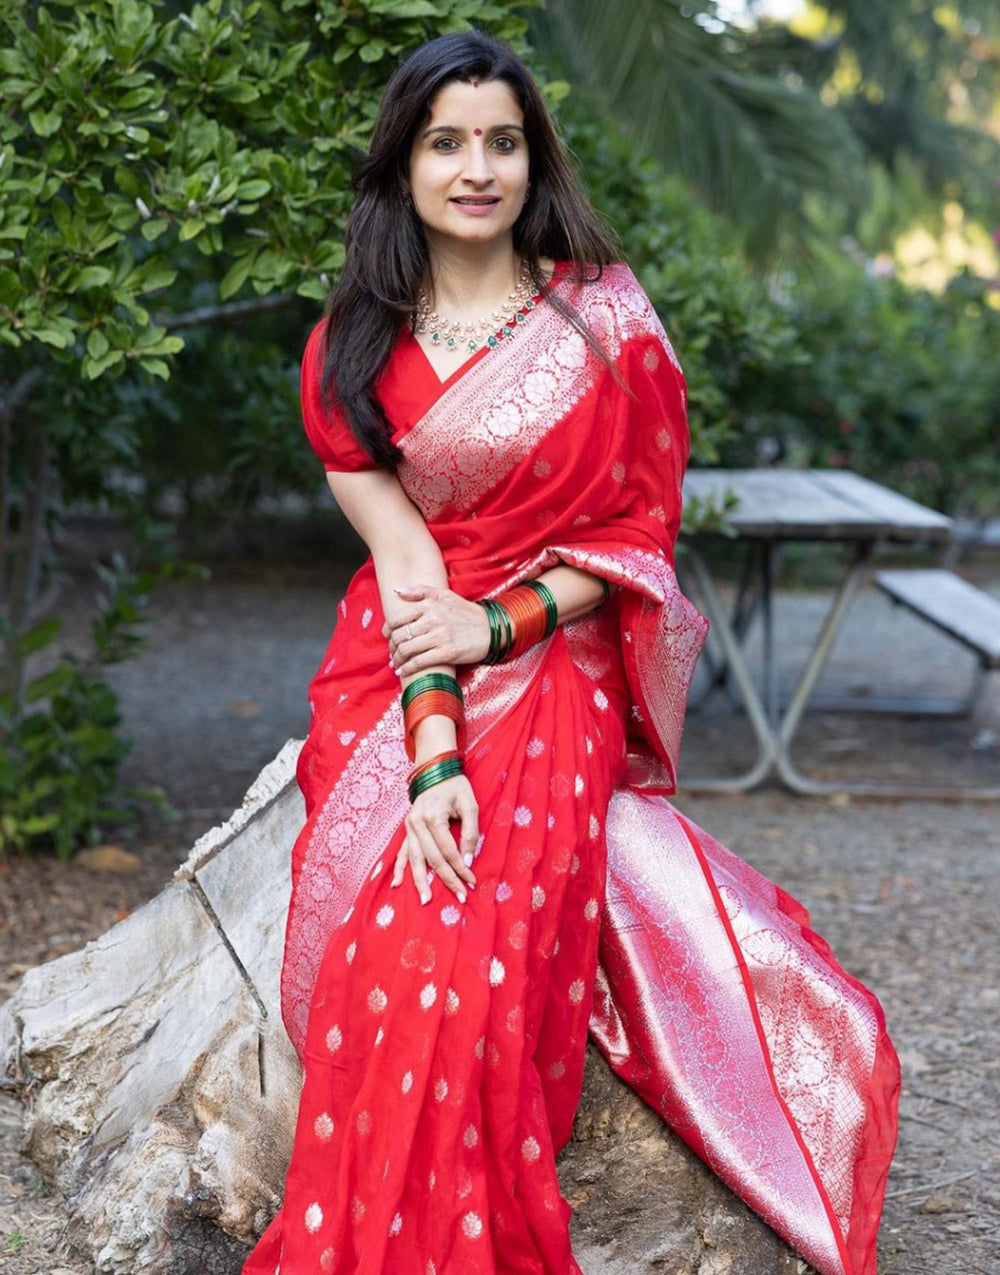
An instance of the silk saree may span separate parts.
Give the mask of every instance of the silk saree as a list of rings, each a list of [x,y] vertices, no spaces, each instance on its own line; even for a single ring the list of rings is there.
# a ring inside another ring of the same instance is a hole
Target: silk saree
[[[611,359],[611,368],[545,297],[523,313],[513,333],[440,382],[414,338],[404,330],[377,388],[404,458],[397,475],[442,550],[451,588],[471,599],[494,595],[563,561],[612,583],[613,600],[506,664],[461,669],[468,725],[466,769],[481,808],[475,886],[464,905],[435,881],[432,902],[422,907],[410,880],[388,886],[408,804],[398,680],[389,667],[372,560],[352,579],[311,692],[312,724],[297,767],[308,816],[292,853],[292,894],[281,989],[284,1022],[303,1063],[304,1084],[283,1206],[243,1269],[252,1275],[577,1275],[555,1160],[571,1133],[589,1031],[615,1070],[754,1209],[823,1275],[875,1275],[875,1236],[894,1137],[899,1071],[877,999],[842,970],[798,903],[690,822],[671,803],[686,695],[707,624],[678,589],[672,565],[688,446],[684,379],[665,331],[629,267],[615,264],[587,283],[561,262],[552,284],[590,327]],[[312,445],[328,470],[371,467],[341,421],[323,410],[319,390],[320,326],[303,358],[303,416]]]

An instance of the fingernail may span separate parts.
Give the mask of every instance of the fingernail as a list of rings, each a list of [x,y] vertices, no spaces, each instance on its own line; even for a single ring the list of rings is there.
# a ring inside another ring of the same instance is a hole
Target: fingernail
[[[464,903],[466,900],[466,895],[464,891],[460,890],[457,892],[457,896],[460,902]]]
[[[467,867],[471,867],[473,860],[473,855],[470,853],[466,853],[463,857],[463,861]]]
[[[430,892],[421,895],[421,902],[425,905],[430,902],[431,898]]]

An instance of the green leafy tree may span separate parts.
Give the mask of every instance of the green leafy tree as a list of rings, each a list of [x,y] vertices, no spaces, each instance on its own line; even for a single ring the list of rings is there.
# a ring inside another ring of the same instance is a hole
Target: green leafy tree
[[[687,182],[708,205],[726,216],[755,261],[793,254],[806,257],[830,234],[832,210],[849,226],[860,219],[871,201],[871,181],[887,174],[897,192],[905,176],[907,197],[884,230],[892,234],[906,218],[934,211],[944,199],[959,198],[991,227],[998,224],[996,174],[1000,166],[1000,145],[996,133],[1000,76],[1000,12],[993,0],[962,0],[946,5],[933,0],[831,0],[810,6],[807,28],[769,20],[734,23],[713,0],[552,0],[530,15],[532,40],[546,59],[586,99],[598,118],[613,118],[641,150]]]
[[[800,283],[787,302],[787,315],[806,363],[802,376],[775,376],[768,372],[758,383],[742,430],[727,441],[727,457],[737,464],[753,463],[755,449],[764,438],[779,445],[787,463],[850,468],[880,479],[930,505],[975,519],[994,515],[1000,506],[1000,367],[994,353],[1000,346],[1000,310],[991,304],[988,285],[968,272],[958,275],[941,295],[905,287],[893,278],[879,279],[847,265],[819,280]]]
[[[526,0],[215,0],[184,9],[172,0],[0,0],[0,807],[0,846],[55,844],[65,855],[116,809],[115,782],[123,744],[103,669],[135,648],[145,598],[162,568],[141,555],[105,566],[91,659],[58,659],[50,613],[58,580],[57,543],[66,510],[79,504],[117,511],[144,531],[163,494],[182,495],[187,515],[209,499],[216,517],[269,495],[316,489],[315,469],[297,425],[295,366],[305,332],[340,265],[352,166],[366,146],[381,89],[401,55],[430,36],[476,23],[527,52],[529,31],[568,136],[598,205],[613,223],[676,344],[687,373],[696,459],[749,461],[760,438],[779,438],[790,456],[873,469],[889,453],[900,482],[944,505],[966,499],[974,473],[977,509],[988,506],[995,464],[984,431],[995,430],[994,311],[970,280],[940,301],[873,281],[828,253],[809,274],[766,284],[747,261],[824,234],[867,207],[866,172],[911,173],[943,198],[991,173],[993,144],[978,126],[995,70],[988,0],[943,6],[831,1],[808,39],[774,23],[734,27],[709,0],[548,0],[545,10]],[[943,421],[962,419],[970,456],[957,465]],[[968,84],[965,114],[954,109],[955,86]],[[906,59],[928,53],[916,84]]]
[[[866,0],[827,0],[814,10],[817,19],[812,40],[796,42],[804,72],[823,90],[825,99],[843,115],[873,161],[891,175],[907,163],[914,166],[930,196],[961,199],[975,213],[993,215],[997,210],[996,172],[1000,166],[1000,135],[996,130],[1000,84],[1000,11],[993,0],[960,0],[948,5],[929,0],[910,0],[905,4]]]
[[[858,199],[865,183],[860,148],[844,120],[824,104],[816,90],[774,55],[759,30],[724,19],[713,0],[628,0],[610,5],[602,0],[549,0],[544,9],[531,15],[532,38],[547,62],[555,67],[599,118],[612,118],[642,152],[657,161],[667,173],[683,178],[709,207],[726,215],[743,245],[757,258],[764,258],[780,245],[802,245],[807,240],[809,196],[838,200],[853,188]]]
[[[0,0],[0,539],[0,751],[0,793],[23,791],[46,753],[81,776],[70,838],[89,835],[115,779],[116,746],[81,729],[88,718],[112,731],[113,709],[93,689],[96,667],[57,669],[48,682],[29,679],[28,661],[56,637],[53,626],[38,627],[54,577],[51,538],[65,506],[78,498],[125,504],[120,475],[140,474],[151,440],[140,413],[123,410],[153,380],[167,381],[191,324],[221,324],[265,310],[323,299],[340,264],[353,162],[366,144],[382,86],[403,53],[434,35],[479,23],[515,45],[523,42],[525,22],[505,0],[206,0],[187,9],[143,0],[54,0],[39,6]],[[34,817],[22,810],[8,844],[47,836],[65,845],[51,825],[51,810]],[[150,581],[145,574],[127,588],[131,607]],[[108,391],[107,378],[121,378],[123,393]]]

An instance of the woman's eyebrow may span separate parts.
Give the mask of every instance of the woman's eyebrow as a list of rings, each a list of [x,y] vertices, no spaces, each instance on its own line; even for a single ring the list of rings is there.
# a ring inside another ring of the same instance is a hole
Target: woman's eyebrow
[[[426,129],[421,136],[425,138],[438,133],[453,133],[460,134],[467,131],[463,126],[443,124]],[[515,131],[524,134],[524,128],[514,123],[507,123],[493,126],[486,131],[490,134],[494,133]]]

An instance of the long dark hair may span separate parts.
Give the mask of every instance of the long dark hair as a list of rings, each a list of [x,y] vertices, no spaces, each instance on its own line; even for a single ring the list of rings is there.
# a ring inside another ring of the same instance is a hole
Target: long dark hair
[[[513,247],[528,264],[534,284],[606,360],[598,340],[576,312],[557,294],[548,292],[539,262],[542,256],[574,263],[571,273],[581,282],[599,279],[602,266],[620,259],[620,250],[583,193],[540,92],[524,63],[504,44],[478,31],[445,35],[421,45],[393,73],[384,91],[367,156],[360,162],[354,177],[356,199],[346,227],[346,263],[328,302],[323,395],[328,408],[337,403],[359,444],[382,467],[394,469],[402,456],[391,440],[391,427],[373,391],[376,378],[388,360],[403,321],[413,321],[417,295],[426,273],[428,250],[422,222],[407,195],[411,147],[418,130],[430,119],[432,99],[448,82],[501,80],[510,88],[523,113],[530,168],[530,192],[513,229]]]

